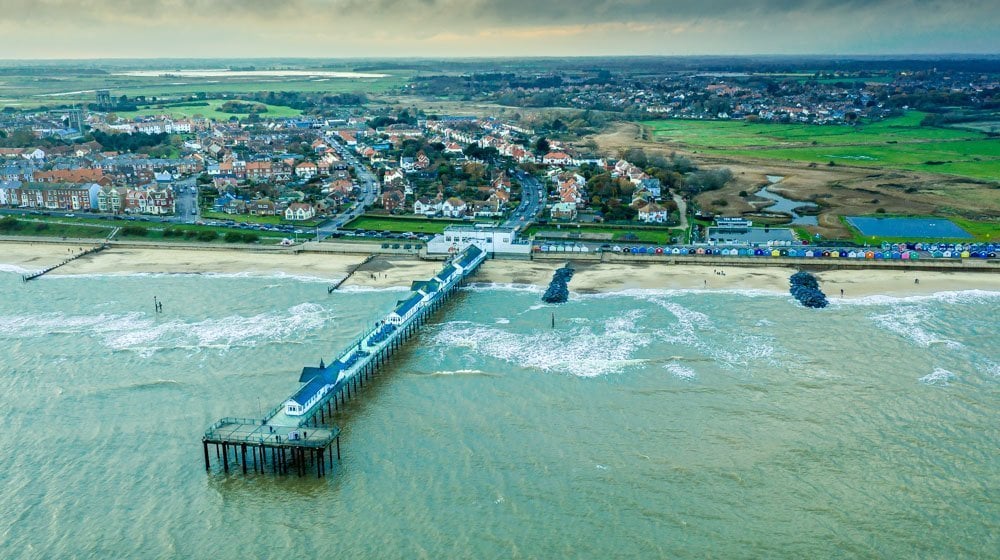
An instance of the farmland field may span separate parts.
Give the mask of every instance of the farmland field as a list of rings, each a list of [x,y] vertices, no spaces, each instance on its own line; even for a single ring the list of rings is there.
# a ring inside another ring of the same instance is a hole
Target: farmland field
[[[913,111],[903,116],[859,126],[749,123],[729,121],[702,121],[680,120],[654,121],[643,123],[652,133],[654,140],[677,144],[709,154],[730,155],[809,162],[819,164],[836,164],[883,167],[907,170],[943,173],[979,179],[1000,180],[1000,139],[990,138],[984,133],[968,130],[923,127],[919,124],[925,114]]]
[[[155,106],[134,111],[119,111],[114,113],[120,117],[129,118],[144,116],[155,116],[166,115],[174,119],[183,119],[198,116],[218,120],[226,120],[234,116],[241,118],[247,116],[247,113],[229,113],[218,110],[225,101],[216,99],[177,106],[167,106],[160,108]],[[267,106],[267,112],[259,114],[261,118],[281,118],[296,117],[301,115],[302,111],[282,106],[271,105],[263,103],[251,102],[254,104]]]
[[[140,95],[165,99],[174,99],[199,93],[214,94],[240,94],[273,91],[285,91],[334,93],[382,93],[405,84],[412,72],[396,70],[378,73],[379,77],[349,77],[313,76],[297,74],[279,76],[238,73],[204,76],[173,76],[168,69],[161,74],[147,75],[127,75],[121,69],[81,70],[75,67],[53,68],[51,72],[41,73],[36,69],[21,70],[15,68],[0,68],[0,105],[25,109],[39,107],[95,102],[95,90],[108,89],[114,97],[125,95],[131,98]]]

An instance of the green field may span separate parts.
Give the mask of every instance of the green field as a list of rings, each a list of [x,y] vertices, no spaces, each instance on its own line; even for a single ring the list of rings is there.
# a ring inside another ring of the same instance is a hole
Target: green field
[[[140,95],[165,99],[175,99],[200,93],[213,94],[239,94],[274,91],[291,91],[315,93],[364,93],[377,94],[396,89],[407,83],[413,71],[393,70],[375,73],[388,75],[382,78],[313,78],[298,76],[279,77],[241,76],[188,77],[154,76],[128,76],[119,74],[127,68],[108,67],[106,74],[87,74],[69,66],[53,67],[52,71],[44,75],[28,72],[20,75],[15,68],[0,75],[0,106],[10,106],[24,109],[47,106],[95,102],[95,90],[108,89],[115,98],[125,94],[130,98]]]
[[[4,217],[0,231],[0,235],[28,236],[37,237],[57,237],[95,239],[106,238],[111,232],[113,228],[93,225],[53,222],[53,221],[21,217]]]
[[[207,220],[229,220],[240,223],[246,223],[268,225],[290,225],[298,227],[308,228],[317,226],[322,220],[317,219],[302,221],[290,221],[281,216],[264,216],[233,214],[205,211],[201,213],[201,218]]]
[[[446,227],[454,225],[470,225],[470,223],[462,220],[431,219],[425,218],[409,218],[381,217],[365,215],[359,217],[344,225],[344,229],[358,229],[378,231],[424,233],[434,234],[443,232]]]
[[[642,123],[651,130],[654,140],[680,144],[709,153],[810,162],[882,167],[951,174],[979,179],[1000,180],[1000,140],[972,130],[923,127],[919,124],[926,114],[914,111],[900,117],[858,126],[750,123],[734,121],[704,121],[682,120],[650,121]]]
[[[261,244],[275,244],[292,235],[283,232],[252,231],[221,227],[119,220],[103,220],[95,218],[38,217],[16,217],[19,225],[9,230],[0,231],[0,235],[79,238],[105,238],[116,228],[141,227],[147,230],[146,235],[128,235],[121,231],[116,235],[115,239],[162,241],[183,243],[188,242],[200,242],[197,238],[175,237],[164,237],[164,230],[168,228],[186,232],[191,231],[196,232],[211,231],[218,234],[217,242],[222,243],[226,233],[234,232],[242,234],[253,234],[258,236]],[[297,236],[299,240],[313,238],[311,231]]]
[[[169,106],[163,107],[153,106],[135,111],[122,111],[114,113],[119,117],[128,118],[143,116],[153,116],[166,115],[173,119],[182,119],[196,117],[203,117],[218,120],[226,120],[234,116],[241,118],[247,117],[248,113],[229,113],[218,110],[227,100],[216,99],[203,101],[208,106]],[[258,103],[267,107],[267,112],[259,114],[262,119],[273,118],[283,118],[296,117],[302,114],[302,111],[287,107]]]

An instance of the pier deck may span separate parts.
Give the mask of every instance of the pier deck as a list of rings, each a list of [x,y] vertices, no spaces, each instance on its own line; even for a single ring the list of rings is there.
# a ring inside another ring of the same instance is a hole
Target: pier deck
[[[247,473],[247,449],[251,452],[255,472],[260,458],[260,468],[263,473],[269,451],[274,472],[286,474],[291,466],[296,466],[300,476],[304,474],[307,462],[316,466],[318,476],[323,477],[328,461],[332,465],[332,449],[335,444],[338,460],[340,456],[339,436],[341,430],[333,424],[334,416],[352,395],[356,396],[365,383],[389,362],[390,358],[419,328],[478,268],[487,255],[475,246],[470,246],[452,259],[435,277],[423,282],[416,282],[409,297],[400,301],[392,312],[347,346],[328,367],[322,361],[318,367],[303,367],[298,391],[273,408],[260,419],[223,418],[208,429],[203,437],[206,470],[212,470],[208,445],[215,445],[217,458],[222,459],[224,470],[228,473],[230,452]]]

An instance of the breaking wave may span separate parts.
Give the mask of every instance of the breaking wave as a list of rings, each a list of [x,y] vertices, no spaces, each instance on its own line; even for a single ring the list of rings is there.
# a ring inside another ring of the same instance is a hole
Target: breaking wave
[[[675,377],[684,380],[690,380],[696,378],[697,376],[696,372],[691,368],[676,362],[672,362],[665,365],[664,368]]]
[[[582,326],[566,330],[543,331],[531,334],[513,333],[493,327],[465,322],[454,322],[443,325],[433,337],[433,344],[449,347],[469,348],[477,353],[517,365],[549,372],[563,372],[582,377],[593,377],[613,373],[621,373],[628,366],[639,362],[631,357],[635,350],[651,345],[655,339],[652,333],[640,331],[636,325],[644,313],[638,310],[632,310],[619,317],[608,319],[603,324],[603,332],[598,333]]]
[[[896,307],[888,312],[871,316],[872,321],[877,325],[904,338],[909,340],[921,347],[929,347],[936,344],[942,344],[949,348],[958,349],[963,347],[962,343],[949,339],[943,338],[923,328],[922,324],[930,317],[930,313],[927,309],[919,307]]]
[[[34,271],[16,265],[10,264],[4,264],[0,263],[0,273],[7,272],[11,273],[24,274],[29,273]]]
[[[920,382],[927,385],[938,386],[948,386],[950,381],[956,379],[956,375],[952,372],[941,368],[936,368],[932,373],[924,376],[919,379]]]
[[[33,338],[56,334],[81,334],[101,339],[104,345],[113,350],[136,351],[148,356],[161,349],[217,349],[224,351],[236,346],[250,346],[266,342],[288,342],[294,334],[318,328],[332,318],[331,313],[320,305],[312,303],[303,303],[292,307],[281,313],[264,313],[253,316],[231,316],[191,322],[176,319],[162,322],[147,314],[138,312],[123,314],[103,314],[88,316],[73,316],[60,313],[0,316],[0,338]]]

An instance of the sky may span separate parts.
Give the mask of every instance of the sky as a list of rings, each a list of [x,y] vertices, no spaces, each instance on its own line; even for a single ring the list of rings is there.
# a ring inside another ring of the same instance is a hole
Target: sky
[[[0,57],[8,59],[82,58],[431,57],[751,54],[875,54],[1000,53],[1000,0],[399,0],[0,0]]]

